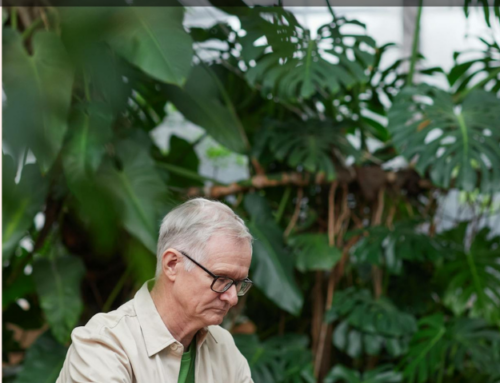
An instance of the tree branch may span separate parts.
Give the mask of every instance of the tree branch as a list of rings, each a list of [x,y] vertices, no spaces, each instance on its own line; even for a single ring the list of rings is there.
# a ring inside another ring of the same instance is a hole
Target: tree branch
[[[220,198],[241,192],[245,192],[251,189],[261,189],[273,187],[293,185],[303,187],[311,185],[320,185],[330,183],[323,174],[315,174],[293,172],[283,173],[263,175],[256,175],[247,180],[227,185],[215,185],[207,187],[192,187],[186,190],[188,198],[199,196],[204,196],[208,198]],[[406,180],[410,177],[407,171],[396,172],[385,172],[385,183],[390,184],[404,185]],[[360,177],[345,170],[339,170],[337,176],[337,182],[348,184],[355,181]],[[420,178],[418,181],[418,186],[423,189],[431,189],[436,188],[430,181]],[[369,170],[371,168],[379,168],[377,165],[370,167],[363,167]]]

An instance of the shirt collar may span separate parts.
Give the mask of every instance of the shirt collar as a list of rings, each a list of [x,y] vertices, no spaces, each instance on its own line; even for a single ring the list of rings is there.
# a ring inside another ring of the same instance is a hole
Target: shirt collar
[[[148,286],[154,285],[154,278],[144,283],[140,290],[136,294],[134,298],[134,304],[137,315],[142,331],[149,357],[159,352],[176,341],[161,318],[151,297]],[[197,348],[199,348],[205,341],[209,333],[216,343],[218,343],[208,326],[199,330],[196,336]]]

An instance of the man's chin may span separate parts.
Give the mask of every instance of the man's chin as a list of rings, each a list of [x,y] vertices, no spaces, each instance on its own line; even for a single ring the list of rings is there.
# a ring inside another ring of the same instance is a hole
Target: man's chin
[[[226,310],[222,310],[214,309],[212,315],[210,315],[209,324],[207,325],[220,325],[223,321],[224,318],[227,313],[227,311]]]

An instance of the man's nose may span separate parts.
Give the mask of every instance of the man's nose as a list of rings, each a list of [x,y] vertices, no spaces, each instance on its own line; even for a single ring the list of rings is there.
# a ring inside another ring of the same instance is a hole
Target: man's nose
[[[233,284],[228,290],[221,294],[220,298],[225,301],[229,303],[231,307],[237,304],[238,300],[237,290],[236,289],[236,285]]]

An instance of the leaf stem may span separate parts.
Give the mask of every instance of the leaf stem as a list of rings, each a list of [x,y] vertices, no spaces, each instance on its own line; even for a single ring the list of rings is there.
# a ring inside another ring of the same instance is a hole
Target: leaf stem
[[[303,194],[303,188],[299,187],[297,194],[296,200],[296,204],[294,212],[292,218],[289,223],[284,233],[284,238],[286,239],[292,231],[295,226],[299,216],[301,203],[302,202]]]
[[[86,72],[84,70],[83,74],[84,80],[84,88],[85,96],[86,100],[90,102],[91,100],[90,96],[89,83],[88,77]]]
[[[499,74],[500,74],[500,67],[492,71],[488,76],[471,87],[463,91],[455,96],[455,102],[460,102],[472,91],[478,88],[480,88],[487,84],[490,80],[494,78]]]
[[[23,32],[21,37],[23,41],[26,41],[30,36],[35,29],[43,22],[42,18],[39,18],[36,20],[31,24],[30,24],[28,28]]]
[[[419,0],[419,6],[416,18],[415,30],[414,31],[412,49],[412,54],[410,63],[410,67],[408,75],[408,79],[407,83],[409,86],[413,85],[413,80],[416,63],[418,59],[418,47],[420,31],[420,27],[421,17],[423,6],[423,0]]]
[[[336,16],[330,4],[329,0],[326,0],[326,3],[329,11],[332,16],[333,20],[337,19],[336,18]]]
[[[212,178],[203,176],[195,172],[172,164],[161,162],[156,162],[156,166],[164,169],[175,174],[182,176],[195,181],[199,181],[203,182],[208,181],[212,182],[217,185],[221,185],[221,182],[216,180]]]
[[[12,6],[10,15],[11,21],[11,23],[12,29],[17,30],[17,8]]]
[[[276,223],[279,223],[283,215],[286,206],[290,196],[292,188],[289,185],[285,190],[285,191],[280,202],[279,208],[275,218]]]
[[[474,285],[476,289],[477,293],[477,297],[478,305],[480,308],[484,308],[484,292],[480,282],[480,280],[472,254],[471,254],[469,250],[466,254],[467,261],[473,278]]]

